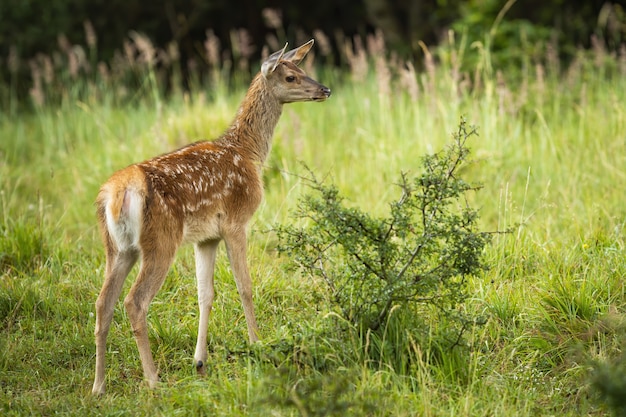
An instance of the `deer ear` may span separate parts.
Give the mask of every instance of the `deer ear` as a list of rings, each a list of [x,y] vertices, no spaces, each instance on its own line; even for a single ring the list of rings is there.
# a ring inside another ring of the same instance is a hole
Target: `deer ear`
[[[273,53],[262,63],[261,67],[261,71],[264,77],[266,77],[275,70],[278,63],[283,57],[287,48],[288,44],[286,43],[282,50]]]
[[[297,65],[301,62],[312,47],[314,43],[314,39],[311,40],[297,48],[294,49],[284,54],[282,58],[283,60],[287,60],[291,62],[296,65]]]

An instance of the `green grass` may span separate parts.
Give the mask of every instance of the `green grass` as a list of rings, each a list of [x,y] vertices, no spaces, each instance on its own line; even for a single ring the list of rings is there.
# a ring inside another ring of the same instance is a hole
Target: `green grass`
[[[453,69],[443,61],[431,76],[418,74],[419,95],[414,102],[396,80],[386,89],[384,76],[372,70],[364,82],[330,71],[319,71],[316,77],[334,91],[329,102],[287,105],[276,131],[272,153],[265,169],[266,197],[251,226],[249,261],[255,285],[254,298],[263,340],[258,346],[248,346],[242,310],[223,249],[219,257],[216,282],[217,298],[210,321],[208,378],[197,378],[192,364],[197,322],[193,258],[189,247],[181,251],[166,283],[151,306],[149,318],[153,350],[163,383],[154,392],[143,387],[138,353],[122,306],[119,302],[108,341],[107,395],[99,399],[90,396],[94,363],[94,305],[102,280],[104,258],[96,227],[93,201],[100,184],[116,169],[198,139],[216,137],[229,123],[243,94],[243,87],[205,101],[200,91],[152,104],[152,94],[121,105],[116,100],[76,97],[71,94],[59,106],[44,106],[29,114],[0,118],[0,412],[4,415],[300,415],[453,416],[608,415],[609,410],[592,387],[594,362],[615,359],[623,346],[626,262],[624,243],[626,158],[626,78],[593,66],[592,60],[570,70],[568,76],[537,77],[534,70],[511,77],[479,74],[481,86],[470,90],[455,80]],[[272,224],[290,222],[299,195],[307,190],[299,176],[306,174],[302,161],[318,175],[336,183],[352,203],[375,213],[384,211],[398,191],[399,172],[419,170],[420,157],[446,146],[462,114],[479,128],[479,136],[469,143],[475,162],[463,175],[485,186],[474,198],[484,230],[514,229],[511,234],[497,235],[485,254],[490,270],[470,283],[472,297],[465,308],[488,316],[486,325],[472,329],[470,351],[440,352],[438,361],[430,361],[434,347],[415,343],[398,318],[393,332],[406,351],[408,373],[395,372],[393,364],[368,358],[363,343],[387,343],[340,332],[320,284],[285,271],[286,260],[276,255]]]

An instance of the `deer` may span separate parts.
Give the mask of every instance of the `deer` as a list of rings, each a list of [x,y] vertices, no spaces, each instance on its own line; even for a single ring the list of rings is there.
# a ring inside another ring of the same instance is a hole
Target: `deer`
[[[259,334],[252,299],[252,283],[247,261],[247,227],[263,198],[262,168],[270,151],[273,133],[281,115],[283,104],[308,101],[321,102],[331,97],[330,89],[309,77],[298,66],[312,47],[314,39],[288,52],[287,45],[262,62],[260,71],[253,79],[230,126],[216,140],[195,142],[174,151],[131,165],[116,172],[101,186],[95,202],[100,232],[105,249],[105,278],[96,302],[95,335],[96,352],[95,375],[92,393],[99,396],[105,393],[105,363],[106,343],[115,307],[126,278],[135,264],[140,261],[139,272],[123,302],[139,353],[145,381],[150,389],[159,385],[158,371],[152,356],[148,335],[147,314],[150,304],[164,282],[179,246],[192,243],[194,247],[199,314],[198,333],[194,356],[194,364],[199,375],[206,375],[208,321],[214,299],[214,272],[218,245],[223,240],[243,309],[250,343],[258,342]]]

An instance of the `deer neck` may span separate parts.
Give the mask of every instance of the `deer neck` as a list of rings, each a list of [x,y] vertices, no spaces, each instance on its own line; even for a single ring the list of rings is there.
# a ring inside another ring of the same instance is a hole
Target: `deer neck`
[[[264,163],[270,151],[273,133],[282,112],[282,103],[272,95],[267,85],[267,80],[259,73],[254,79],[236,114],[234,121],[225,133],[223,138],[237,148],[242,154],[246,154],[260,164]]]

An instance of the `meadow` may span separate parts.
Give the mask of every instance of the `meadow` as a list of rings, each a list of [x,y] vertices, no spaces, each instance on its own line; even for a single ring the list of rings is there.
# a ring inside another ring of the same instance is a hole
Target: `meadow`
[[[245,72],[232,79],[220,71],[212,74],[212,83],[162,94],[159,86],[163,81],[149,63],[132,68],[140,82],[132,91],[119,80],[73,78],[70,68],[52,81],[43,75],[31,91],[32,111],[7,106],[0,116],[0,409],[3,415],[137,415],[304,416],[327,415],[419,416],[554,416],[611,415],[611,408],[597,389],[598,368],[619,369],[624,342],[626,297],[625,290],[626,52],[581,51],[576,61],[561,66],[550,49],[506,68],[493,68],[488,51],[454,42],[432,50],[425,47],[424,67],[417,69],[388,55],[380,39],[372,38],[362,47],[356,42],[343,67],[331,67],[323,53],[304,65],[312,76],[333,90],[328,102],[287,104],[274,135],[273,149],[265,167],[266,198],[250,226],[249,261],[254,283],[254,301],[263,341],[249,347],[243,314],[224,249],[220,248],[216,273],[217,297],[209,323],[209,353],[207,378],[197,377],[192,362],[197,326],[197,306],[192,247],[183,248],[149,312],[152,349],[163,382],[155,391],[144,387],[137,349],[120,300],[108,340],[107,394],[97,399],[90,394],[94,370],[94,304],[103,279],[104,256],[92,206],[99,186],[115,170],[199,139],[215,138],[228,126],[247,87]],[[284,267],[289,260],[277,254],[273,226],[291,222],[299,197],[308,192],[305,167],[338,187],[354,206],[382,214],[397,195],[400,172],[418,172],[422,157],[446,147],[462,116],[479,131],[468,143],[473,163],[462,172],[466,179],[483,185],[470,201],[479,210],[481,229],[508,232],[494,235],[483,256],[490,269],[471,279],[465,308],[487,319],[468,334],[468,348],[442,353],[438,361],[430,360],[428,343],[402,346],[409,361],[403,373],[383,355],[372,359],[359,332],[332,332],[336,317],[320,283]]]

